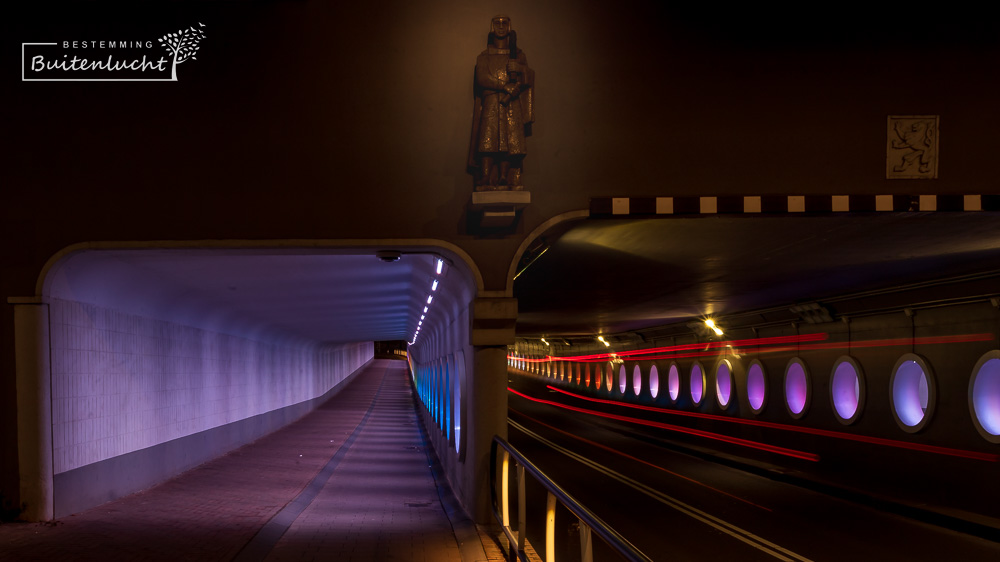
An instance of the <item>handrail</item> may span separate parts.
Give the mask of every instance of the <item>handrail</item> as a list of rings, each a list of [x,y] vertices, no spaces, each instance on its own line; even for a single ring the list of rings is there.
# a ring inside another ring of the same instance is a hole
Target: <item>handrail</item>
[[[592,562],[591,531],[595,533],[627,560],[637,562],[652,562],[649,558],[592,512],[581,504],[547,476],[516,449],[499,436],[494,436],[491,446],[490,477],[490,487],[493,513],[508,539],[511,560],[527,560],[525,552],[525,502],[524,473],[528,471],[547,491],[547,503],[546,562],[554,562],[554,531],[555,501],[557,500],[579,519],[581,534],[581,559],[585,562]],[[518,524],[519,528],[518,537],[514,537],[509,524],[507,483],[510,457],[514,459],[517,468],[518,484]],[[503,502],[498,501],[496,480],[497,472],[498,447],[504,448],[503,471]]]

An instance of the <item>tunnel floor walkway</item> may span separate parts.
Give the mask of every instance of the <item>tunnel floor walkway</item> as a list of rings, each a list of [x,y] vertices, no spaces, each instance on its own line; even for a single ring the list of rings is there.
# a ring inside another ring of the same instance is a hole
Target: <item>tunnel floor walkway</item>
[[[257,441],[148,490],[52,522],[0,524],[0,560],[390,560],[462,561],[458,540],[440,497],[415,410],[405,362],[376,359],[326,403],[296,422]]]

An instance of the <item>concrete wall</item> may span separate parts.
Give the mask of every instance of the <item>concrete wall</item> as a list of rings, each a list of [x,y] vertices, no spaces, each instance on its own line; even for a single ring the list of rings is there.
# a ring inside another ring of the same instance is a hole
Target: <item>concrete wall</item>
[[[307,413],[319,399],[372,358],[372,342],[326,346],[308,342],[266,342],[135,315],[87,303],[52,298],[50,303],[52,375],[52,426],[56,516],[62,516],[148,486],[263,435]]]

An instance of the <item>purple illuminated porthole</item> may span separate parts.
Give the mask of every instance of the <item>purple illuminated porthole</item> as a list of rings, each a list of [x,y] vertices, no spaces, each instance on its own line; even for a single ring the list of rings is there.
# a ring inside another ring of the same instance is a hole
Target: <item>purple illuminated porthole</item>
[[[984,438],[993,443],[1000,443],[1000,351],[994,350],[982,356],[975,366],[969,388],[969,403],[973,421],[977,429]]]
[[[912,433],[921,430],[929,420],[935,400],[936,388],[930,367],[924,358],[915,354],[909,353],[904,355],[897,361],[890,379],[890,401],[891,409],[898,425],[905,431]]]
[[[676,363],[672,363],[668,370],[668,378],[667,382],[668,386],[668,393],[670,400],[674,402],[678,399],[680,391],[680,378],[678,365]]]
[[[862,411],[864,400],[864,393],[863,374],[860,364],[854,359],[848,356],[843,356],[835,362],[832,370],[830,386],[832,404],[838,421],[844,424],[851,424],[856,420]]]
[[[747,395],[750,406],[753,412],[757,414],[761,413],[764,408],[766,400],[766,382],[764,370],[762,364],[757,360],[753,360],[750,365],[747,372]]]
[[[715,372],[715,383],[716,395],[719,406],[723,409],[727,408],[730,402],[732,391],[732,365],[729,360],[724,359],[717,364]]]
[[[639,396],[641,391],[641,370],[639,365],[635,365],[633,371],[633,390],[635,396]]]
[[[810,388],[807,370],[804,362],[799,358],[792,358],[786,367],[784,382],[786,407],[789,413],[793,418],[798,419],[805,415],[809,401],[810,395]]]
[[[627,386],[627,372],[624,364],[619,367],[619,387],[620,391],[624,396]]]
[[[655,399],[657,397],[658,393],[659,380],[657,367],[654,365],[650,367],[649,380],[649,388],[651,397]]]
[[[608,363],[605,372],[606,390],[610,393],[612,389],[614,372],[613,365],[612,363]]]
[[[690,382],[690,391],[692,400],[695,406],[700,404],[704,396],[705,378],[704,370],[699,362],[695,362],[691,368],[689,380]]]

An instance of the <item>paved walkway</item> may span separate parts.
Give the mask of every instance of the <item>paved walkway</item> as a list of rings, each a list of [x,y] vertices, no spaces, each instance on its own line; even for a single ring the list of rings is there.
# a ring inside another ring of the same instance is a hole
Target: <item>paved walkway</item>
[[[455,533],[441,503],[415,413],[405,362],[377,359],[334,397],[306,417],[270,435],[153,488],[50,523],[0,524],[0,560],[330,560],[347,561],[394,560],[448,562],[462,560]]]

